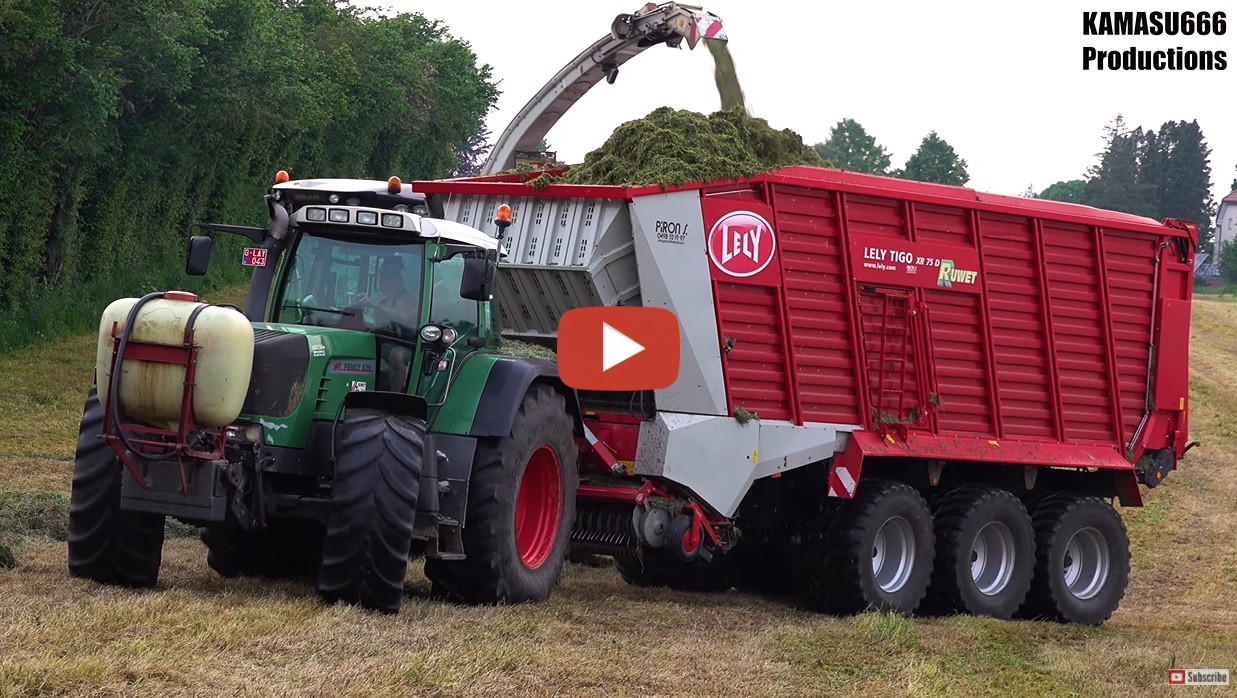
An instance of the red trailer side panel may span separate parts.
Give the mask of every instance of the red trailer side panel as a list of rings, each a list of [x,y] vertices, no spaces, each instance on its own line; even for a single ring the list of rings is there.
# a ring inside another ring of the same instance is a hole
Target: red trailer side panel
[[[779,233],[788,320],[795,351],[793,374],[798,390],[802,421],[848,424],[860,424],[862,407],[859,398],[859,367],[855,360],[857,350],[850,317],[849,285],[840,219],[837,214],[837,196],[834,192],[778,187],[775,196],[775,224]]]
[[[996,368],[997,393],[1002,422],[998,435],[1003,438],[1039,437],[1056,438],[1059,432],[1054,408],[1056,387],[1049,364],[1051,346],[1039,272],[1039,254],[1031,220],[987,213],[980,216],[986,291],[990,310],[991,351]]]
[[[1095,238],[1091,230],[1082,226],[1044,221],[1041,226],[1044,255],[1044,273],[1047,278],[1050,326],[1053,337],[1065,441],[1079,443],[1095,442],[1112,443],[1116,441],[1112,416],[1115,408],[1109,372],[1106,338],[1102,320],[1103,312]]]

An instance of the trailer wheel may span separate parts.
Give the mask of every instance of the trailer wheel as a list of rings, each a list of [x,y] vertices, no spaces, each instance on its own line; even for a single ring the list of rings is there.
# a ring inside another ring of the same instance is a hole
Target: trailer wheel
[[[809,575],[805,598],[808,606],[816,610],[842,614],[869,610],[886,611],[907,615],[914,612],[925,595],[933,566],[934,542],[931,513],[922,496],[907,484],[892,481],[872,480],[863,482],[857,497],[843,506],[831,526],[824,533],[823,559],[818,569]]]
[[[714,553],[712,560],[706,562],[698,558],[688,562],[677,559],[664,550],[646,550],[640,555],[615,557],[615,566],[622,578],[630,585],[638,587],[667,587],[678,591],[721,592],[729,590],[734,584],[732,561],[727,554]]]
[[[318,594],[326,601],[352,603],[388,614],[397,613],[401,604],[412,539],[414,516],[418,499],[425,427],[423,421],[372,409],[347,410],[340,426],[334,477],[317,585]]]
[[[578,484],[577,449],[573,440],[573,424],[564,397],[546,385],[536,385],[526,395],[515,418],[510,436],[483,440],[478,443],[468,495],[469,500],[463,534],[465,560],[426,559],[425,571],[437,594],[456,601],[473,604],[518,603],[548,599],[559,580],[567,556],[575,514],[575,497]]]
[[[233,522],[203,528],[200,536],[208,551],[207,562],[212,569],[225,578],[252,577],[275,579],[300,579],[311,578],[318,572],[322,553],[322,533],[317,524],[309,521],[272,521],[267,528],[259,531],[246,531]]]
[[[934,508],[936,543],[936,557],[925,605],[930,612],[944,614],[962,612],[1005,619],[1011,618],[1026,598],[1034,569],[1035,547],[1031,520],[1020,500],[1006,490],[981,486],[961,486],[947,493],[936,502]]]
[[[1085,625],[1099,625],[1109,618],[1124,596],[1129,574],[1129,543],[1124,525],[1113,507],[1098,497],[1068,493],[1047,496],[1035,506],[1032,516],[1037,547],[1035,573],[1025,607],[1019,614],[1028,617],[1039,617]]]
[[[121,510],[122,465],[112,448],[99,437],[103,431],[104,408],[93,388],[87,396],[79,429],[79,440],[75,458],[69,517],[68,564],[71,576],[86,578],[102,583],[133,587],[151,587],[157,582],[164,538],[164,516]]]

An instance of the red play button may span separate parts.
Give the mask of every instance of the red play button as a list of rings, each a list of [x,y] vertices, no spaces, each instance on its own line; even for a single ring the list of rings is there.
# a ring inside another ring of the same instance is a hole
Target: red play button
[[[570,310],[560,318],[558,329],[558,356],[560,376],[569,387],[584,390],[625,391],[661,389],[673,384],[677,377],[679,362],[679,332],[677,320],[672,313],[663,309],[636,307],[602,307]]]

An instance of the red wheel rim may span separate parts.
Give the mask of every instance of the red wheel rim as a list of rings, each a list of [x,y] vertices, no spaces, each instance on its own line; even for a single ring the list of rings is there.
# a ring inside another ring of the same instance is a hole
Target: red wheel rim
[[[559,527],[562,504],[562,484],[559,458],[551,447],[544,445],[536,449],[530,457],[524,471],[517,496],[515,514],[515,534],[518,553],[523,564],[530,570],[539,568],[548,558],[556,540]]]

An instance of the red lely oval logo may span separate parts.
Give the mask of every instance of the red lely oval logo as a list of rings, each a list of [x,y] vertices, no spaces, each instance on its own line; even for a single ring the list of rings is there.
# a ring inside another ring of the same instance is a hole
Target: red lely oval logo
[[[772,226],[761,215],[748,211],[735,211],[720,218],[710,230],[708,241],[709,255],[714,264],[726,274],[737,277],[749,277],[763,271],[772,260],[776,247],[775,235]]]

